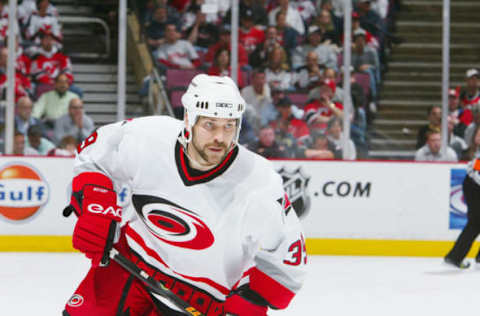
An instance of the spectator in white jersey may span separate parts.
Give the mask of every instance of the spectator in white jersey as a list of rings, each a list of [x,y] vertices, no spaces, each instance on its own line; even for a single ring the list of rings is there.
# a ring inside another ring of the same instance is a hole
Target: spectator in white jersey
[[[22,32],[24,33],[26,27],[28,27],[31,16],[36,12],[38,12],[37,4],[37,0],[23,0],[19,5],[17,11],[19,21],[22,28]],[[56,8],[50,3],[49,3],[47,7],[47,13],[49,16],[58,17],[58,12]]]
[[[37,11],[32,14],[29,21],[29,25],[26,33],[26,37],[30,40],[35,41],[40,32],[47,32],[52,34],[56,40],[60,42],[62,39],[62,35],[60,25],[58,21],[57,17],[49,13],[49,8],[50,4],[49,0],[37,0],[36,3],[37,7]]]
[[[454,162],[458,161],[457,155],[451,147],[447,146],[444,154],[441,149],[441,134],[438,132],[427,132],[427,141],[425,145],[416,151],[415,156],[415,161],[447,161]]]
[[[165,30],[165,42],[156,49],[153,53],[159,67],[187,69],[196,69],[200,64],[200,60],[198,55],[191,43],[188,41],[180,39],[180,35],[174,24],[167,24]]]
[[[303,20],[300,14],[293,5],[289,3],[289,0],[279,0],[279,6],[271,11],[269,14],[269,25],[275,25],[276,21],[276,16],[279,11],[286,13],[286,20],[287,24],[293,28],[302,36],[305,32],[305,28]]]

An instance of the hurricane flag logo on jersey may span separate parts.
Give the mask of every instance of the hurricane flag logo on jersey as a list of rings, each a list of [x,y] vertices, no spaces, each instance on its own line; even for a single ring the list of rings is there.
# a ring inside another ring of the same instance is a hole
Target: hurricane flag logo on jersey
[[[171,202],[164,199],[152,196],[142,195],[133,195],[132,200],[136,211],[150,232],[157,238],[168,244],[175,246],[196,250],[206,249],[212,245],[214,241],[214,237],[207,225],[203,222],[197,214]]]
[[[293,172],[289,171],[284,167],[276,171],[281,175],[285,192],[286,192],[291,204],[297,215],[301,219],[305,218],[310,208],[310,198],[307,191],[307,188],[310,178],[309,176],[305,175],[300,167],[294,170]]]
[[[33,168],[23,163],[10,164],[0,169],[0,214],[8,220],[19,222],[28,219],[37,214],[41,207],[47,203],[49,194],[48,185],[40,173]]]
[[[69,300],[66,304],[72,307],[78,307],[82,305],[84,301],[84,299],[81,295],[77,294],[74,294]]]

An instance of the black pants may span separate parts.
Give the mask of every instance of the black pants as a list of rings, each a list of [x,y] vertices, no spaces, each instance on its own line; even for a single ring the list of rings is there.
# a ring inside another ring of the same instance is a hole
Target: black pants
[[[455,262],[460,262],[465,258],[477,236],[480,234],[480,186],[467,175],[463,183],[463,193],[467,206],[467,223],[463,230],[456,241],[453,248],[447,255],[447,257]],[[476,255],[480,259],[480,253]]]

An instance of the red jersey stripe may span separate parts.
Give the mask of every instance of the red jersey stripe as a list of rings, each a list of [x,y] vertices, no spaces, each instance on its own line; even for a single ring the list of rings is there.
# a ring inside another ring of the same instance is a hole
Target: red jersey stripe
[[[184,148],[180,146],[180,157],[182,169],[184,173],[184,174],[189,181],[196,181],[204,179],[209,177],[215,174],[218,170],[222,169],[225,164],[229,161],[233,153],[233,150],[231,150],[225,159],[214,169],[209,172],[196,177],[189,174],[187,169],[186,167],[186,163],[184,157]]]
[[[174,273],[186,279],[191,280],[197,282],[204,283],[214,288],[224,295],[228,295],[230,293],[230,289],[208,278],[202,277],[195,277],[182,274],[175,271],[171,269],[157,253],[152,249],[148,247],[141,236],[139,235],[127,224],[126,230],[126,234],[131,238],[150,256],[154,258],[161,263],[167,268]]]

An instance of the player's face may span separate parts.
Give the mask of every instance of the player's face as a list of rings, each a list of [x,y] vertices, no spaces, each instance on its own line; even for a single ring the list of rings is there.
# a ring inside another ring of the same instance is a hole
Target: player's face
[[[197,122],[193,127],[192,144],[189,148],[188,153],[193,156],[196,162],[199,163],[204,167],[211,167],[220,163],[228,153],[232,145],[237,129],[237,121],[233,119],[213,118],[205,117],[200,117]]]

